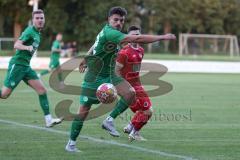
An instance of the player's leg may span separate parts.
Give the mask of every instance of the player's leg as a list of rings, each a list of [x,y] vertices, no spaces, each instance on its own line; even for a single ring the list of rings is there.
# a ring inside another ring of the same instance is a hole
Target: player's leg
[[[25,71],[26,67],[24,66],[13,64],[9,64],[7,73],[4,81],[4,85],[0,91],[0,98],[5,99],[7,99],[11,94],[14,89],[18,85],[25,75]]]
[[[117,137],[120,136],[119,132],[115,129],[114,122],[113,124],[114,119],[126,110],[130,104],[132,104],[135,99],[135,91],[134,89],[126,80],[122,79],[121,82],[116,85],[115,86],[119,95],[122,97],[120,99],[108,117],[103,121],[102,128],[107,130],[108,131],[110,135]]]
[[[96,90],[100,83],[94,83],[96,82],[90,83],[84,82],[82,85],[82,89],[80,97],[80,107],[77,118],[75,117],[72,123],[69,140],[65,148],[66,151],[73,152],[79,152],[79,151],[76,147],[76,142],[77,138],[82,130],[83,124],[85,120],[88,115],[90,109],[92,105],[92,104],[96,104],[100,102],[98,100],[96,97]]]
[[[60,83],[60,85],[63,85],[62,70],[60,66],[61,65],[57,65],[57,67],[55,69],[58,74],[56,75],[58,75],[58,79]]]
[[[136,112],[129,125],[133,126],[132,127],[132,129],[130,133],[129,134],[129,139],[130,141],[135,140],[145,140],[141,135],[140,137],[140,133],[139,133],[142,127],[147,124],[148,120],[151,118],[152,114],[152,110],[151,108],[149,109],[144,111],[140,111],[142,110]]]
[[[5,86],[4,85],[0,91],[0,98],[3,99],[7,99],[10,95],[12,93],[12,89]]]
[[[45,117],[46,127],[51,127],[62,122],[63,119],[61,118],[52,118],[52,115],[50,114],[49,103],[47,95],[47,92],[43,84],[39,78],[38,77],[35,71],[33,71],[30,67],[24,78],[24,82],[26,83],[36,91],[38,95],[39,99],[40,105],[43,111]]]
[[[62,76],[62,71],[61,69],[59,60],[53,60],[55,61],[51,61],[49,65],[49,69],[48,70],[44,70],[41,72],[40,73],[38,76],[40,77],[44,75],[48,74],[54,71],[58,72],[57,73],[58,79],[60,83],[58,84],[60,84],[60,88],[63,88],[64,86],[64,84]]]
[[[129,135],[129,139],[132,140],[137,139],[141,140],[141,136],[140,136],[139,132],[143,126],[147,124],[148,120],[151,118],[152,114],[152,105],[150,100],[147,94],[143,89],[144,88],[140,87],[140,90],[136,89],[137,93],[137,99],[134,105],[130,106],[131,110],[135,112],[135,114],[131,121],[129,125],[132,126],[132,129]]]
[[[81,105],[79,110],[78,117],[75,117],[72,123],[70,134],[70,137],[68,142],[65,148],[67,150],[65,151],[74,152],[80,152],[80,150],[76,148],[76,142],[77,138],[79,135],[82,129],[84,121],[86,118],[88,114],[91,107],[91,105]]]
[[[52,127],[57,124],[61,123],[63,119],[61,118],[53,118],[51,114],[50,115],[49,103],[47,95],[47,92],[41,81],[38,79],[31,79],[33,80],[28,80],[27,82],[29,85],[30,86],[36,91],[39,97],[39,99],[40,105],[43,111],[45,117],[46,127]]]
[[[51,71],[55,68],[55,64],[53,63],[54,61],[53,62],[52,57],[49,64],[49,68],[40,72],[38,75],[40,77],[50,73],[51,72],[53,72]]]
[[[111,113],[110,116],[115,119],[115,118],[127,109],[129,105],[131,105],[135,100],[135,91],[133,87],[125,80],[122,81],[122,82],[115,86],[117,90],[118,93],[121,97],[119,101],[114,109]]]
[[[51,68],[44,70],[39,73],[38,76],[40,77],[50,73],[52,70]]]

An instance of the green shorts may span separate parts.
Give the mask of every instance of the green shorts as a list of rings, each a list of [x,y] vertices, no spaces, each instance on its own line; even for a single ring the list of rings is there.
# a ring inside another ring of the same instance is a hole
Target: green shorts
[[[94,78],[88,75],[85,75],[84,80],[81,87],[82,88],[80,98],[80,104],[85,106],[89,106],[89,108],[92,104],[96,104],[100,103],[96,96],[96,91],[99,86],[104,83],[113,83],[111,84],[116,85],[120,83],[124,80],[122,77],[119,77],[115,75],[114,76],[104,77],[98,76]]]
[[[59,60],[53,60],[51,59],[49,66],[49,68],[54,69],[60,66],[60,64]]]
[[[25,66],[17,64],[13,64],[9,63],[7,74],[4,81],[4,85],[7,87],[12,89],[13,90],[20,82],[22,80],[27,84],[28,84],[28,80],[32,80],[39,79],[36,72],[29,66]]]

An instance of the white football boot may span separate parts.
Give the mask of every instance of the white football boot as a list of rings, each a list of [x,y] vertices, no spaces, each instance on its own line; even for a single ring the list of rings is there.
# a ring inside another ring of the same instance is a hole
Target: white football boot
[[[133,129],[129,135],[129,137],[128,137],[130,142],[135,141],[133,140],[142,141],[146,141],[146,139],[140,135],[139,131],[136,131],[133,127]]]
[[[46,126],[47,128],[52,127],[55,125],[60,124],[63,120],[63,118],[51,118],[53,117],[49,114],[50,115],[46,115],[45,118]]]
[[[65,148],[66,151],[71,152],[77,152],[75,153],[81,152],[76,146],[76,141],[69,140]]]
[[[120,136],[119,132],[115,129],[114,125],[113,120],[109,120],[109,118],[108,118],[104,120],[102,124],[102,128],[108,131],[111,136],[118,137]]]
[[[129,124],[123,128],[123,132],[129,134],[130,134],[133,128],[133,126],[131,122]]]

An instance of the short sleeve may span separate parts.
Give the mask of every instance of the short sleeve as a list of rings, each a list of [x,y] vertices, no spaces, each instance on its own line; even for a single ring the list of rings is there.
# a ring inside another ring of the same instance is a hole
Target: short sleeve
[[[28,28],[23,31],[25,32],[22,32],[21,37],[20,35],[19,40],[23,41],[24,42],[25,42],[31,38],[31,33],[29,29]]]
[[[111,30],[108,32],[107,33],[106,39],[109,41],[113,42],[117,44],[119,44],[125,37],[127,35],[117,30],[111,29],[113,30]]]

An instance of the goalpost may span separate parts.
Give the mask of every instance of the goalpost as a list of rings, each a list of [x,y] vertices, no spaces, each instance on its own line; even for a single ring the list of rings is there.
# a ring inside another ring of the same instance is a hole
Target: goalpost
[[[180,34],[179,37],[179,55],[181,56],[185,54],[200,55],[200,54],[217,55],[230,55],[231,57],[235,56],[239,56],[239,48],[237,36],[229,35],[219,35],[201,34]]]

